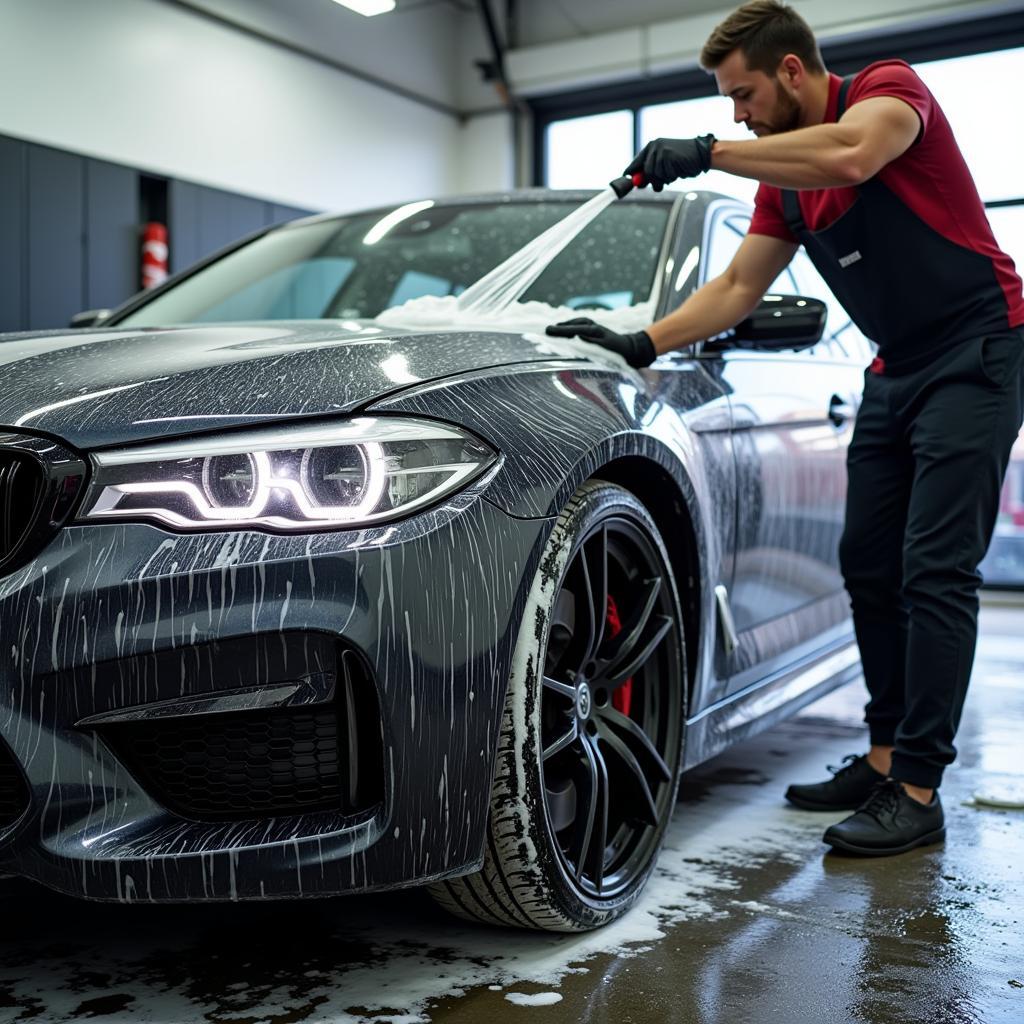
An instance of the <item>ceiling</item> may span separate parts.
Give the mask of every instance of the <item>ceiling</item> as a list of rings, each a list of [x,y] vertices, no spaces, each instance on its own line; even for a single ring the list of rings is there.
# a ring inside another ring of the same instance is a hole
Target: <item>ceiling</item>
[[[398,0],[395,12],[367,19],[329,0],[164,0],[320,58],[337,67],[458,114],[501,107],[493,86],[484,82],[476,63],[492,56],[481,13],[481,0]],[[655,28],[643,44],[653,52],[694,48],[685,35],[690,18],[703,34],[719,15],[724,17],[740,0],[488,0],[502,41],[515,49],[526,49],[553,83],[562,69],[539,45],[573,41],[574,56],[589,46],[588,38],[621,30],[666,24],[665,35]],[[852,6],[848,0],[796,0],[795,6],[819,30],[840,26],[885,32],[885,25],[903,12],[919,19],[965,16],[976,9],[1021,6],[1010,0],[863,0]],[[600,60],[608,67],[627,58],[615,36],[606,35]],[[513,25],[507,23],[507,9],[510,3],[515,14]]]
[[[368,19],[329,0],[165,0],[295,48],[345,68],[355,70],[451,106],[456,106],[459,75],[458,58],[460,38],[469,8],[465,0],[399,0],[396,12]]]
[[[367,19],[329,0],[163,0],[323,59],[339,67],[431,100],[457,112],[485,109],[501,104],[492,86],[484,83],[476,62],[492,57],[478,0],[398,0],[395,12]],[[509,41],[508,0],[488,0],[503,44],[517,48],[580,39],[619,29],[650,25],[671,19],[730,9],[730,0],[510,0],[516,16]],[[801,0],[804,6],[840,0]]]
[[[732,3],[727,0],[519,0],[517,44],[523,46],[574,39],[602,32],[719,11],[726,13],[740,2]]]
[[[479,0],[398,0],[394,13],[365,19],[330,0],[173,0],[179,4],[202,10],[241,25],[306,48],[330,59],[340,59],[357,42],[360,47],[403,36],[421,38],[424,53],[439,31],[453,35],[482,23]],[[515,0],[516,20],[514,46],[526,46],[579,38],[616,29],[646,25],[674,18],[729,9],[728,0],[550,0]],[[506,0],[489,0],[503,43],[506,29]]]

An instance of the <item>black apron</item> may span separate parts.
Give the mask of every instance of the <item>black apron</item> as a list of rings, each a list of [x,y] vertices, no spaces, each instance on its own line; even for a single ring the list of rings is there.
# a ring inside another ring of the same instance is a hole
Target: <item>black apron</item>
[[[912,211],[876,177],[857,187],[857,200],[836,222],[821,231],[808,231],[794,190],[781,190],[784,218],[796,238],[803,244],[810,259],[862,333],[878,345],[879,357],[872,365],[873,372],[902,373],[925,366],[934,356],[970,339],[1008,330],[1006,297],[998,281],[992,260],[946,239]],[[837,119],[842,117],[853,75],[844,79],[838,96]]]

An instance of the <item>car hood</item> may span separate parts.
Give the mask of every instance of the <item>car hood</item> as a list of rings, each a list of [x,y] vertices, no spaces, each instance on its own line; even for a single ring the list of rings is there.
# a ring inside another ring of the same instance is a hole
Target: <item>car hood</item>
[[[414,331],[376,326],[371,321],[309,322],[286,322],[0,335],[0,427],[48,432],[80,448],[99,447],[273,420],[347,412],[408,386],[484,368],[565,358],[567,353],[538,336],[499,331]]]

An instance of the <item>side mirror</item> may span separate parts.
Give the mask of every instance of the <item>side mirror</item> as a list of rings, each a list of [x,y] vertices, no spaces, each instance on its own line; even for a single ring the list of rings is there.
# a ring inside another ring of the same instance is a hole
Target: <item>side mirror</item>
[[[94,309],[77,313],[72,318],[69,324],[70,328],[83,328],[97,326],[103,322],[111,313],[111,309]]]
[[[750,315],[736,326],[731,337],[716,346],[768,351],[799,350],[813,346],[821,339],[827,318],[827,307],[822,300],[801,296],[768,294]]]

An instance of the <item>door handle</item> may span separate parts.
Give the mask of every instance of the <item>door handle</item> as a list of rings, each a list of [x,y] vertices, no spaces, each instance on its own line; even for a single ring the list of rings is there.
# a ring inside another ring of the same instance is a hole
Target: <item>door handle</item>
[[[833,394],[829,402],[828,415],[829,420],[837,427],[842,426],[845,421],[851,418],[855,415],[855,408],[851,403],[837,394]]]

